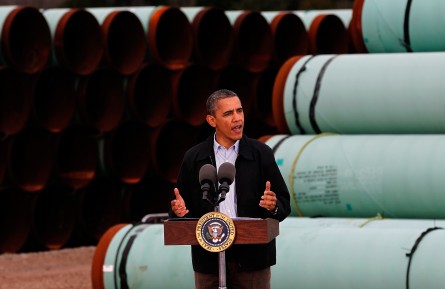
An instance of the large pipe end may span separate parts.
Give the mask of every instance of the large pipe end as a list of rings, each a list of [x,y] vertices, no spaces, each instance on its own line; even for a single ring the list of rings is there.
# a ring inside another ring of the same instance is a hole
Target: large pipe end
[[[348,32],[341,19],[337,15],[331,14],[320,14],[313,19],[308,32],[309,36],[311,54],[345,54],[349,52],[349,41]]]
[[[93,72],[99,65],[103,55],[104,49],[102,32],[100,24],[92,14],[86,10],[82,9],[71,9],[61,17],[54,34],[54,50],[58,63],[69,70],[79,75],[87,75]]]
[[[287,60],[281,67],[277,74],[273,89],[273,93],[272,108],[276,126],[277,126],[279,132],[283,134],[289,134],[290,130],[287,124],[284,109],[284,94],[286,82],[290,71],[296,62],[297,62],[304,56],[294,56]]]
[[[233,44],[234,42],[233,28],[224,10],[212,7],[206,7],[199,12],[195,17],[192,23],[193,30],[195,35],[194,41],[195,45],[195,56],[198,62],[208,67],[213,70],[219,70],[224,68],[229,62],[232,55]]]
[[[149,21],[148,38],[149,51],[154,61],[172,70],[180,70],[186,67],[189,63],[193,50],[193,37],[192,26],[184,13],[178,7],[162,6],[154,11]]]
[[[362,28],[362,16],[363,8],[365,0],[355,0],[353,6],[353,11],[351,20],[350,25],[350,34],[351,40],[355,49],[357,53],[367,53],[368,51],[365,44],[363,39]]]
[[[304,55],[309,53],[309,40],[308,33],[303,22],[299,16],[293,13],[280,13],[274,17],[270,24],[274,40],[274,54],[275,62],[281,64],[291,57],[297,55]]]
[[[51,35],[50,30],[45,18],[36,8],[24,6],[19,6],[8,14],[3,24],[1,38],[1,46],[3,61],[9,66],[21,72],[32,74],[37,72],[43,69],[47,63],[49,59],[51,51]]]
[[[117,10],[110,13],[103,22],[102,27],[105,39],[105,57],[108,65],[123,75],[130,75],[135,72],[143,63],[147,49],[147,44],[144,29],[140,20],[135,14],[129,11]]]
[[[268,67],[273,54],[274,47],[272,33],[270,25],[260,12],[252,11],[245,11],[237,17],[233,26],[235,38],[234,54],[235,62],[253,73],[260,73]]]

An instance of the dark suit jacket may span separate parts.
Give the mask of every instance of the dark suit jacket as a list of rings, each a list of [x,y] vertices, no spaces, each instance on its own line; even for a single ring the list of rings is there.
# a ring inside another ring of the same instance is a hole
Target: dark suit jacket
[[[239,217],[266,218],[274,218],[280,221],[284,220],[291,212],[289,192],[277,165],[271,148],[259,141],[243,136],[239,145],[239,153],[235,164],[236,174],[237,213]],[[202,199],[202,193],[199,181],[199,170],[205,164],[216,165],[213,147],[214,136],[213,134],[203,142],[189,149],[185,154],[177,182],[177,186],[189,212],[185,217],[198,218],[207,212],[214,211],[214,207],[208,202]],[[268,244],[256,245],[233,245],[226,252],[226,259],[236,261],[241,270],[250,271],[263,269],[276,264],[276,256],[275,239]],[[218,253],[209,252],[197,245],[192,247],[192,261],[194,270],[203,273],[218,273]],[[274,215],[258,205],[265,189],[266,181],[271,181],[271,189],[277,196],[278,213]],[[171,211],[170,217],[176,217]]]

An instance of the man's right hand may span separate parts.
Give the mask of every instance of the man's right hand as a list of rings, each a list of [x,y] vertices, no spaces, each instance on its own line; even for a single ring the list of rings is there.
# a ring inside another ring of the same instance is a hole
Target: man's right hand
[[[178,189],[176,188],[174,188],[175,199],[171,201],[171,206],[172,210],[176,216],[181,217],[182,217],[188,213],[189,211],[186,207],[185,202],[180,194]]]

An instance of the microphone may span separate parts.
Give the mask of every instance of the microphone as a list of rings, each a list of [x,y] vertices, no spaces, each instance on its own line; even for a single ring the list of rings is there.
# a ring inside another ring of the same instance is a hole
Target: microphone
[[[208,193],[211,189],[211,186],[215,184],[217,181],[217,175],[216,168],[210,164],[206,164],[201,167],[201,168],[199,172],[199,181],[201,185],[202,195],[202,199],[211,202],[208,197]]]
[[[228,162],[224,162],[226,163],[221,164],[218,171],[218,180],[220,184],[218,191],[218,192],[221,196],[220,197],[220,202],[223,201],[230,188],[230,186],[233,182],[235,177],[236,171],[235,167],[232,163]]]

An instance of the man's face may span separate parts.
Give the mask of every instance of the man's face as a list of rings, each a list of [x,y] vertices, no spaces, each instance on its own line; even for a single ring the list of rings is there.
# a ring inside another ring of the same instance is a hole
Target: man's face
[[[207,121],[210,125],[216,129],[216,138],[217,142],[227,148],[233,145],[236,141],[241,139],[243,134],[244,116],[243,109],[239,97],[231,97],[218,100],[216,108],[215,115],[207,115]]]

